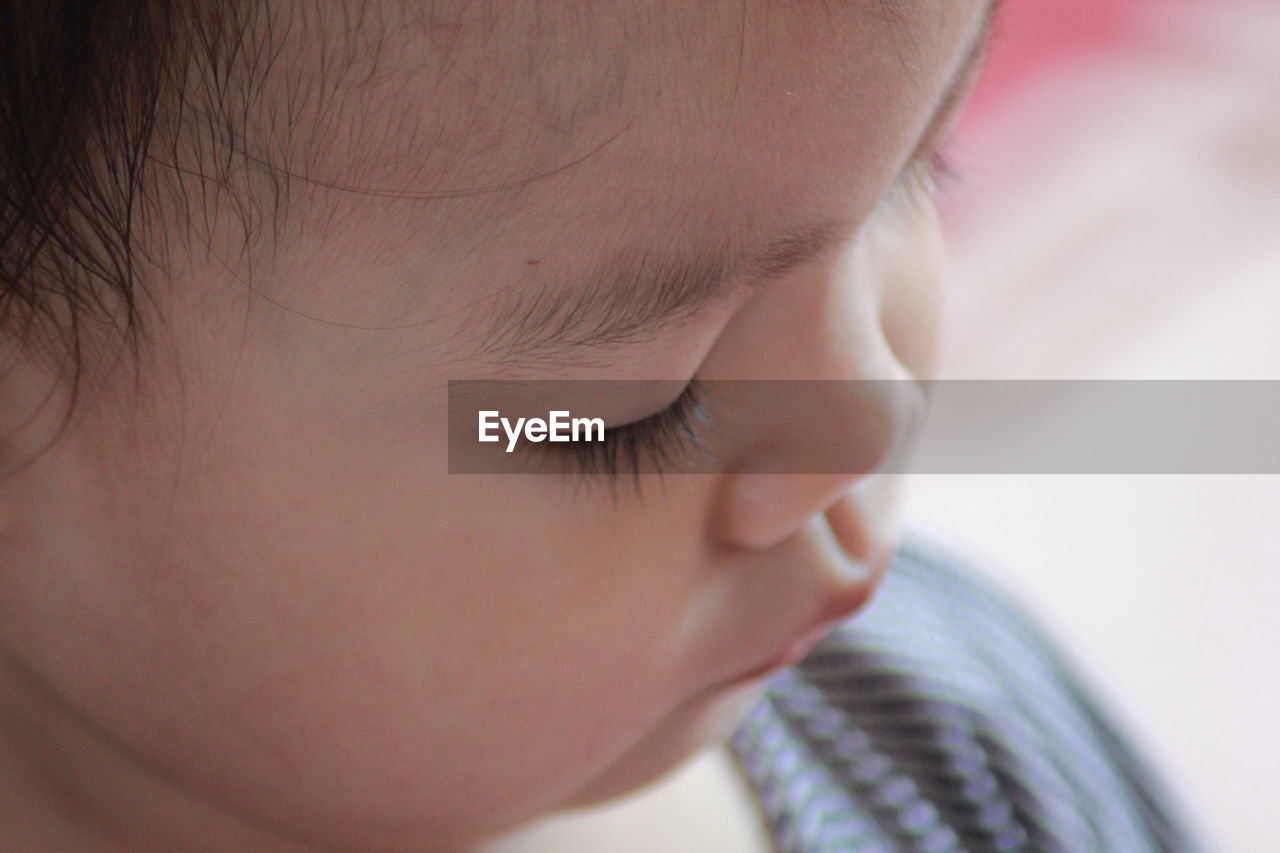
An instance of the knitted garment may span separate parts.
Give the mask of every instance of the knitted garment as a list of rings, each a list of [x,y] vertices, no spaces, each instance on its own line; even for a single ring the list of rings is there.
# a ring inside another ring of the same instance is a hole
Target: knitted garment
[[[779,672],[729,741],[730,752],[754,792],[777,853],[827,853],[831,851],[1076,851],[1091,853],[1198,850],[1158,780],[1107,719],[1064,661],[1027,618],[980,581],[963,561],[918,537],[907,537],[872,605],[839,627],[799,665]]]

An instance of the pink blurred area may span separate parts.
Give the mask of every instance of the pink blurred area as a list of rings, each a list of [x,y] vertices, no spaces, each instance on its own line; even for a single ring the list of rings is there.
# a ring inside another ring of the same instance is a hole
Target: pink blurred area
[[[1123,49],[1125,43],[1141,36],[1132,23],[1135,8],[1152,4],[1159,0],[1003,0],[983,76],[967,110],[966,122],[977,121],[1000,100],[1003,93],[1063,59],[1090,52]]]
[[[1268,320],[1280,311],[1275,284],[1280,275],[1280,4],[1270,0],[1007,0],[983,80],[953,139],[951,155],[964,179],[943,198],[956,264],[948,368],[953,378],[1280,378],[1280,357]],[[1142,356],[1142,345],[1162,350]]]
[[[986,379],[1280,379],[1280,3],[1275,0],[1007,0],[983,79],[955,134],[951,154],[962,177],[942,199],[955,272],[949,289],[943,377]],[[989,564],[1067,646],[1139,742],[1163,770],[1214,850],[1274,851],[1274,768],[1280,765],[1280,670],[1271,651],[1280,647],[1280,476],[1228,477],[915,477],[908,488],[907,522],[950,539]]]

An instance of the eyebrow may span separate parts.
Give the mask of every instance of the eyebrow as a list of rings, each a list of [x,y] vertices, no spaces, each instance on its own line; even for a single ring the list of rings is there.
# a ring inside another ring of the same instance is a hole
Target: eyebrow
[[[680,258],[650,250],[629,253],[598,264],[578,287],[520,289],[492,309],[472,357],[499,355],[505,360],[571,360],[599,347],[654,339],[658,331],[687,321],[711,305],[746,290],[764,287],[825,253],[847,239],[847,227],[838,220],[825,220],[797,225],[772,239],[759,252],[747,253],[732,245],[703,245],[696,253]],[[975,38],[936,102],[933,113],[893,184],[902,181],[910,164],[929,152],[920,151],[959,108],[981,66],[1003,0],[988,0]]]

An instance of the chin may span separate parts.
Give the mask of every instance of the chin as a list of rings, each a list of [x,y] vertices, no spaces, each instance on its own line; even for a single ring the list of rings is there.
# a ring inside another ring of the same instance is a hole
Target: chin
[[[734,684],[715,685],[694,695],[676,707],[606,768],[559,806],[557,810],[579,809],[602,804],[663,782],[675,770],[707,748],[717,746],[728,738],[763,694],[767,679],[758,679]]]

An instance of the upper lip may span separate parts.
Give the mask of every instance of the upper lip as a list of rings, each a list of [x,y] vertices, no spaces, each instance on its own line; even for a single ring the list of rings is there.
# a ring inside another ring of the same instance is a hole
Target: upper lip
[[[739,678],[746,678],[758,676],[782,667],[794,664],[804,657],[829,633],[839,624],[839,620],[833,620],[829,622],[821,623],[795,638],[780,652],[763,663],[745,671]]]
[[[865,606],[878,583],[887,563],[885,559],[870,561],[870,579],[854,583],[831,583],[820,600],[821,604],[799,629],[792,632],[773,654],[735,677],[741,678],[758,674],[795,662],[796,654],[804,655],[828,633]],[[803,641],[803,648],[795,648]]]
[[[809,597],[806,615],[774,645],[772,653],[758,658],[752,667],[741,670],[729,679],[734,681],[795,662],[795,655],[807,653],[826,633],[864,607],[877,587],[892,557],[893,549],[870,535],[868,517],[856,502],[844,498],[824,512],[827,536],[814,538],[812,533],[798,540],[816,551],[808,554],[796,551],[795,558],[820,568],[808,578],[816,588]],[[858,571],[849,571],[848,567],[857,565]]]

